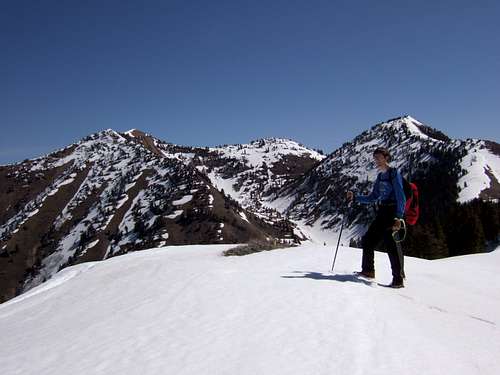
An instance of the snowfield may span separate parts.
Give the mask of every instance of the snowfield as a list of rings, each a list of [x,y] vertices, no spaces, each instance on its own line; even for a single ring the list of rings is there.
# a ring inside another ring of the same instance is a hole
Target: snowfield
[[[490,188],[492,183],[489,176],[486,173],[487,170],[497,181],[500,181],[500,157],[494,154],[485,148],[481,148],[485,142],[477,141],[479,144],[471,146],[466,156],[461,161],[461,167],[467,171],[467,173],[459,179],[458,185],[461,189],[459,195],[458,202],[466,202],[479,197],[480,193],[485,189]]]
[[[24,374],[49,375],[130,374],[249,374],[419,374],[500,374],[500,331],[500,248],[491,253],[432,261],[406,257],[407,288],[395,290],[376,285],[391,281],[388,257],[380,252],[376,254],[377,282],[371,282],[355,278],[351,271],[359,269],[361,250],[340,247],[334,273],[329,272],[333,255],[332,247],[309,243],[296,248],[259,253],[243,257],[223,257],[220,252],[235,245],[211,245],[168,247],[138,252],[100,262],[83,264],[65,269],[49,281],[0,306],[0,358],[3,375]]]

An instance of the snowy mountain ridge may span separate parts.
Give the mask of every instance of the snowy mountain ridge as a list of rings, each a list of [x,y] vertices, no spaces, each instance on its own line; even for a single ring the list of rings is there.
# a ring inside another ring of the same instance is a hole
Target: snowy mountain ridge
[[[0,275],[0,289],[9,296],[31,288],[49,278],[63,267],[81,262],[100,260],[132,250],[170,244],[205,243],[238,243],[252,240],[278,242],[297,240],[293,224],[279,215],[264,214],[248,211],[238,203],[221,193],[197,164],[222,165],[227,169],[227,161],[237,160],[208,149],[198,149],[168,144],[136,129],[123,133],[108,129],[85,138],[77,143],[51,154],[15,165],[0,168],[0,177],[7,188],[0,200],[0,262],[5,262],[6,272]],[[277,156],[280,152],[276,147],[273,151]],[[287,142],[287,146],[294,147],[294,143]],[[22,285],[14,286],[21,281]]]

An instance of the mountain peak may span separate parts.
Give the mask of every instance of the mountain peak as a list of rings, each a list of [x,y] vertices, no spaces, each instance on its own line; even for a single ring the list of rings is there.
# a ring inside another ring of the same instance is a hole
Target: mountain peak
[[[140,130],[136,129],[131,129],[124,133],[126,135],[133,138],[139,138],[148,136],[148,134]]]
[[[114,130],[110,128],[107,129],[102,131],[101,131],[96,134],[101,135],[106,135],[114,137],[119,136],[121,137],[119,133]]]
[[[310,149],[303,145],[293,140],[282,138],[262,138],[254,140],[247,144],[223,145],[211,149],[213,150],[231,157],[239,155],[249,159],[250,163],[254,165],[261,165],[263,161],[269,162],[273,163],[285,155],[290,155],[303,156],[308,155],[311,159],[318,160],[322,160],[325,156],[316,150]]]
[[[298,142],[292,140],[287,138],[269,137],[265,137],[267,138],[262,138],[254,140],[251,141],[250,144],[262,143],[267,144],[282,144],[291,143],[298,144]]]
[[[376,124],[372,129],[382,128],[381,129],[387,128],[406,131],[409,131],[411,135],[417,136],[422,139],[430,139],[443,142],[448,142],[452,140],[449,137],[440,131],[427,125],[426,125],[413,117],[409,115],[405,115],[400,117],[395,118]]]

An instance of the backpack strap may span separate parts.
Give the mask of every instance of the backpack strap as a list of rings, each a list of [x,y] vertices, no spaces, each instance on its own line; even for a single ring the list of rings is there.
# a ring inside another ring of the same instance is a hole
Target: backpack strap
[[[394,182],[395,176],[397,173],[395,168],[391,167],[389,169],[389,177],[391,181],[392,185]]]
[[[393,189],[395,189],[394,182],[397,175],[397,169],[390,167],[389,171],[389,175],[390,179]],[[405,179],[401,174],[403,192],[406,198],[407,195],[405,189]]]

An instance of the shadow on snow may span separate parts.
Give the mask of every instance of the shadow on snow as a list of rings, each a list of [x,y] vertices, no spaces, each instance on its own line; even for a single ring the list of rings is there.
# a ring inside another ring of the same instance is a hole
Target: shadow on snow
[[[293,273],[299,273],[302,275],[284,276],[280,276],[283,278],[295,279],[296,278],[307,278],[317,280],[329,280],[343,282],[350,282],[359,283],[371,286],[372,282],[361,278],[355,275],[351,274],[325,274],[317,272],[304,272],[296,271]]]

